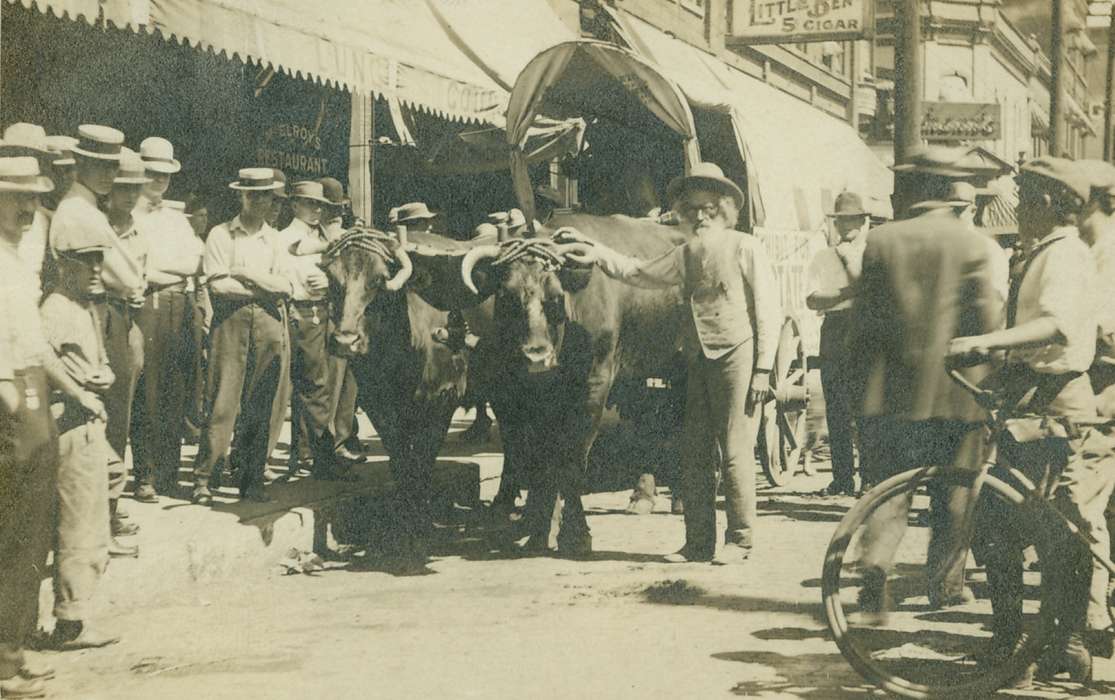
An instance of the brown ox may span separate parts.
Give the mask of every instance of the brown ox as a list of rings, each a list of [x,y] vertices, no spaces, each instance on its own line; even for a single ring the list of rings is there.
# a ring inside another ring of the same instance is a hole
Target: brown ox
[[[333,343],[336,354],[348,358],[359,387],[358,404],[370,418],[387,451],[396,488],[396,506],[387,543],[394,555],[424,563],[432,518],[429,509],[432,470],[465,387],[466,361],[464,355],[434,340],[434,332],[447,325],[447,314],[433,307],[405,287],[413,272],[411,259],[396,240],[381,232],[357,227],[330,245],[324,254],[322,265],[330,278],[334,315]]]
[[[539,549],[547,547],[559,496],[564,499],[558,548],[573,555],[591,552],[591,537],[581,502],[587,460],[610,391],[616,379],[662,376],[680,348],[684,308],[680,289],[646,290],[625,285],[596,270],[570,266],[575,247],[554,244],[550,236],[566,226],[625,254],[646,259],[658,257],[686,240],[681,230],[622,216],[567,215],[554,218],[536,238],[474,248],[461,261],[462,282],[481,297],[494,295],[494,326],[482,355],[493,405],[501,424],[506,464],[531,465],[526,523],[530,534],[529,547]]]

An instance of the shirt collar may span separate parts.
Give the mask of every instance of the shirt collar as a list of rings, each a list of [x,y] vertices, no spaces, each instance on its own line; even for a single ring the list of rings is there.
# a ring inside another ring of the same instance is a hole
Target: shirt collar
[[[1035,243],[1031,255],[1036,252],[1059,240],[1070,237],[1079,237],[1078,229],[1074,226],[1061,226],[1055,228],[1047,235]]]
[[[229,222],[228,227],[230,233],[239,233],[240,235],[252,237],[261,237],[272,231],[270,225],[265,221],[262,225],[259,231],[255,233],[251,233],[246,229],[242,223],[239,214]]]

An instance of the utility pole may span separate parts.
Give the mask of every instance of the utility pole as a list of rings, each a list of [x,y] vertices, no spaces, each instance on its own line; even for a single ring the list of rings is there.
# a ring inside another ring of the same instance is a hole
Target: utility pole
[[[921,131],[923,90],[923,49],[921,37],[921,25],[920,0],[898,0],[895,4],[896,31],[895,36],[895,112],[894,135],[894,163],[899,164],[906,162],[911,151],[922,142]],[[908,204],[904,179],[895,174],[894,214],[897,219],[903,215]]]
[[[1107,38],[1108,43],[1107,50],[1106,81],[1105,91],[1104,114],[1103,160],[1110,162],[1113,158],[1112,147],[1113,132],[1112,113],[1113,90],[1115,90],[1115,3],[1113,3],[1109,23]]]
[[[1063,0],[1051,0],[1052,12],[1051,70],[1049,132],[1049,155],[1056,157],[1062,155],[1062,141],[1064,133],[1063,114],[1063,78],[1064,42],[1063,38],[1064,30],[1064,5]]]
[[[902,163],[909,152],[921,142],[921,125],[923,90],[920,0],[901,0],[895,4],[897,28],[895,39],[895,126],[894,153],[895,163]]]

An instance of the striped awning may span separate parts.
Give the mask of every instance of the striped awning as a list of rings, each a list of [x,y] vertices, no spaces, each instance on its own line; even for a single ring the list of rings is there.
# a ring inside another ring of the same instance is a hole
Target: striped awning
[[[7,0],[30,9],[88,23],[100,22],[140,32],[159,32],[165,39],[272,68],[287,74],[354,91],[364,91],[393,98],[444,117],[468,121],[488,122],[504,108],[507,94],[448,37],[431,8],[420,0],[321,0],[311,3],[295,0]]]

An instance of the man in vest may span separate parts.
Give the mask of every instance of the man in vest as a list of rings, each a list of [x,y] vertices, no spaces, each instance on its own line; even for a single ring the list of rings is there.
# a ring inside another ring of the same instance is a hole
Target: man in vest
[[[571,238],[592,244],[587,260],[596,262],[608,276],[641,287],[681,287],[691,312],[686,324],[685,351],[688,358],[687,394],[684,426],[681,485],[685,505],[686,545],[666,559],[670,562],[707,561],[723,564],[739,563],[749,557],[756,522],[755,461],[754,446],[761,406],[771,398],[770,376],[782,321],[778,285],[770,260],[759,239],[734,229],[745,203],[744,193],[714,163],[695,164],[690,175],[673,180],[667,193],[684,226],[695,237],[656,260],[642,262],[577,236]],[[727,528],[720,552],[716,553],[716,466],[720,462],[727,515]]]

